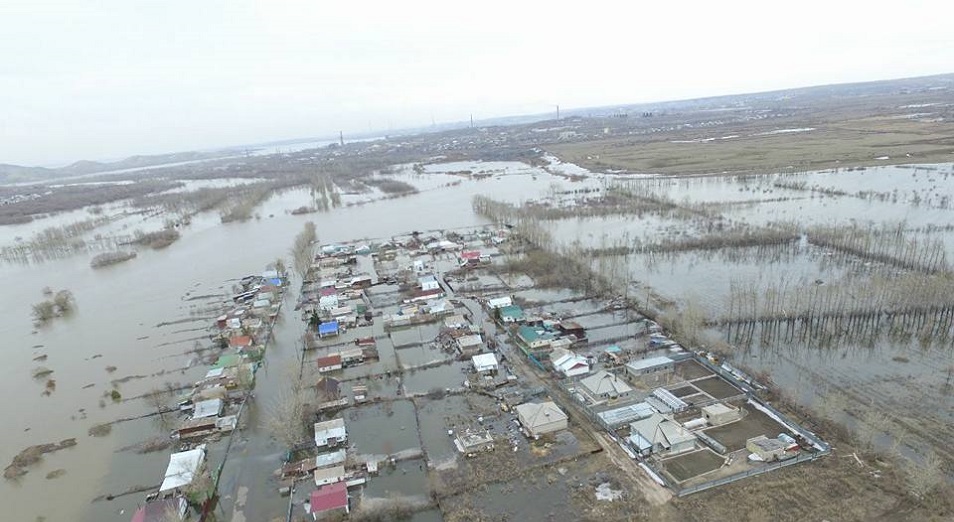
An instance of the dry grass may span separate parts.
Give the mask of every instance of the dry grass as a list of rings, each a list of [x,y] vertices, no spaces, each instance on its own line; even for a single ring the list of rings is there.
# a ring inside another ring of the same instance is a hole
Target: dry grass
[[[813,169],[905,163],[924,163],[952,161],[951,151],[954,146],[954,125],[946,121],[928,122],[904,118],[891,118],[892,114],[883,114],[880,107],[860,107],[844,120],[818,121],[813,119],[814,114],[774,120],[770,125],[765,122],[739,123],[701,129],[697,128],[576,143],[547,144],[546,149],[564,160],[598,171],[613,169],[642,173],[677,174],[712,174],[726,172],[738,173]],[[778,128],[815,128],[810,132],[758,135]],[[678,141],[733,136],[738,138],[689,143],[672,143]],[[887,155],[889,160],[875,160]]]

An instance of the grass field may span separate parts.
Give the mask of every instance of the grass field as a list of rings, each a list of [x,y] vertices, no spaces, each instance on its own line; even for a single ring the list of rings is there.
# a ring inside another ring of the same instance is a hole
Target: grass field
[[[597,171],[621,170],[626,172],[683,175],[731,173],[762,173],[907,163],[930,163],[954,161],[954,127],[951,104],[934,99],[939,95],[926,94],[920,97],[898,94],[856,99],[842,104],[829,100],[803,100],[804,105],[791,110],[770,109],[772,117],[747,121],[712,121],[683,126],[665,117],[653,123],[653,130],[609,126],[607,135],[587,141],[548,144],[544,148],[563,160]],[[912,101],[937,103],[926,108],[907,108]],[[699,113],[680,113],[681,121],[699,117]],[[813,129],[798,133],[793,129]]]

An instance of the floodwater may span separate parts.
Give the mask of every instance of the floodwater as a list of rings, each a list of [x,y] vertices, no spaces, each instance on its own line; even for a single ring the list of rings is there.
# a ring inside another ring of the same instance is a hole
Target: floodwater
[[[197,342],[206,344],[211,318],[237,278],[256,273],[287,252],[306,220],[316,222],[320,243],[388,237],[414,230],[454,229],[485,224],[469,210],[472,196],[482,194],[514,202],[539,195],[551,182],[562,183],[562,179],[515,162],[470,167],[475,171],[493,168],[501,172],[497,176],[436,188],[420,194],[301,216],[287,213],[311,200],[306,190],[289,191],[268,200],[255,211],[262,218],[222,225],[216,212],[196,216],[177,242],[164,250],[140,250],[137,258],[105,269],[91,270],[87,253],[37,264],[0,264],[0,276],[8,285],[0,329],[6,348],[0,389],[10,400],[2,402],[4,443],[0,460],[8,462],[26,446],[76,437],[78,446],[47,455],[22,478],[0,484],[0,497],[9,520],[77,521],[127,520],[145,494],[133,494],[110,501],[91,501],[101,495],[119,493],[134,485],[159,485],[168,459],[169,450],[143,455],[117,450],[169,433],[149,418],[120,423],[105,437],[88,436],[89,427],[121,417],[144,415],[152,410],[143,400],[129,399],[169,382],[191,384],[207,370],[190,351]],[[230,515],[235,492],[228,489],[239,484],[252,485],[246,514],[249,520],[261,520],[281,509],[282,501],[269,483],[270,471],[279,467],[282,453],[268,438],[260,424],[269,400],[280,390],[288,368],[296,364],[302,324],[288,305],[266,356],[267,368],[258,377],[256,400],[247,417],[248,428],[237,435],[236,442],[249,456],[228,461],[222,481],[223,510]],[[42,300],[42,288],[71,289],[78,305],[75,312],[35,331],[30,316],[31,304]],[[458,365],[448,365],[416,372],[408,378],[408,392],[459,386],[463,378]],[[0,245],[12,245],[15,236],[31,236],[37,224],[0,228]],[[31,371],[40,366],[51,369],[56,391],[44,397],[45,381],[33,379]],[[63,225],[85,218],[89,213],[79,211],[41,220],[44,226]],[[160,228],[163,217],[128,216],[129,226]],[[125,400],[116,403],[102,395],[112,389],[111,380],[133,376],[116,387]],[[378,342],[383,364],[396,366],[396,359],[387,360],[388,343]],[[47,480],[47,472],[64,468],[64,475]],[[417,437],[413,423],[406,428]]]
[[[311,202],[308,190],[291,190],[271,198],[255,210],[260,219],[222,225],[216,212],[196,216],[175,243],[164,250],[140,250],[138,258],[102,270],[91,270],[88,252],[38,264],[0,264],[0,276],[7,284],[0,329],[6,352],[0,375],[0,388],[8,399],[2,403],[4,443],[0,460],[8,462],[25,446],[76,437],[78,446],[47,455],[24,478],[0,484],[0,498],[9,520],[88,521],[127,521],[144,493],[93,502],[94,497],[121,492],[132,486],[159,485],[170,451],[141,455],[120,449],[169,433],[151,417],[117,424],[104,438],[86,434],[95,424],[151,413],[151,407],[135,397],[167,382],[189,384],[204,374],[206,368],[191,351],[197,343],[208,345],[207,328],[237,278],[259,272],[278,257],[284,258],[305,221],[315,221],[320,243],[391,237],[402,233],[479,226],[487,223],[471,212],[471,199],[476,193],[515,203],[544,196],[554,184],[573,189],[581,186],[527,165],[511,162],[461,163],[425,166],[437,181],[406,173],[401,179],[425,189],[419,194],[333,209],[328,212],[293,217],[288,211]],[[822,353],[809,347],[795,351],[753,351],[744,362],[771,371],[779,384],[794,389],[842,382],[870,397],[887,397],[900,407],[940,388],[946,352],[886,344],[875,350],[846,347]],[[292,310],[298,282],[293,280],[281,321],[277,326],[246,417],[247,427],[237,433],[221,482],[222,514],[230,520],[238,487],[248,487],[247,520],[265,520],[284,509],[286,500],[277,495],[271,472],[281,465],[282,449],[269,439],[261,423],[270,405],[287,383],[288,368],[297,368],[303,324]],[[811,196],[804,191],[774,188],[774,193],[740,190],[740,181],[680,182],[668,189],[675,200],[712,201],[719,198],[758,200],[791,196],[797,198],[768,204],[734,205],[724,212],[728,218],[756,224],[796,217],[808,223],[844,222],[851,219],[881,223],[903,219],[912,227],[952,222],[952,211],[941,207],[939,194],[921,206],[853,197]],[[427,433],[419,436],[412,403],[399,400],[391,403],[391,417],[377,405],[362,407],[349,429],[362,452],[421,447],[420,436],[429,450],[449,457],[445,430],[430,436],[443,412],[422,412]],[[654,274],[644,262],[632,264],[634,279],[650,279],[656,290],[678,296],[686,290],[703,294],[714,307],[729,278],[761,276],[756,266],[720,263],[716,258],[657,261]],[[452,363],[411,372],[402,383],[409,394],[461,386],[465,363]],[[42,299],[42,288],[70,289],[76,297],[77,311],[34,330],[29,306]],[[377,340],[382,362],[346,370],[345,379],[397,366],[406,349],[408,363],[430,357],[424,347],[395,348],[387,338]],[[67,224],[90,216],[87,211],[76,211],[18,226],[0,227],[0,246],[13,244],[15,236],[28,237],[44,226]],[[611,229],[610,237],[628,229],[625,217],[605,221],[587,220],[559,232],[560,243]],[[89,234],[109,234],[161,228],[163,217],[138,214],[126,216]],[[633,335],[636,327],[618,326],[603,314],[580,319],[596,327],[589,336],[596,340]],[[884,173],[936,193],[946,186],[940,174],[900,169]],[[535,289],[516,293],[530,302],[568,300],[580,297],[572,291]],[[788,270],[792,278],[810,278],[821,272],[817,261],[806,259],[772,270]],[[371,395],[395,397],[397,382],[369,382]],[[32,378],[34,368],[50,368],[56,389],[46,397],[47,381]],[[419,342],[434,339],[428,327],[407,334]],[[590,302],[556,304],[567,311],[592,309]],[[630,237],[641,237],[656,229],[636,222]],[[827,173],[786,176],[786,182],[800,175],[822,183]],[[119,403],[103,397],[123,378],[115,386],[123,398]],[[478,180],[452,173],[462,171],[492,175]],[[61,468],[66,474],[47,480],[47,473]],[[120,205],[107,205],[104,214],[119,212]],[[944,403],[928,401],[935,411],[944,411]],[[215,448],[210,460],[217,465],[222,458]],[[441,518],[430,511],[414,519]],[[950,246],[950,232],[936,233]],[[374,488],[393,489],[386,480]],[[878,176],[871,168],[863,176]]]

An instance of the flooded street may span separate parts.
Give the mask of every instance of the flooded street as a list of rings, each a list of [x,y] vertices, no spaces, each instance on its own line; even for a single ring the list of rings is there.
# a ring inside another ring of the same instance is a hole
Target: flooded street
[[[168,382],[187,386],[204,375],[206,368],[191,351],[197,342],[208,344],[208,327],[231,292],[234,279],[256,272],[277,258],[286,256],[294,237],[306,221],[315,221],[320,243],[387,236],[413,230],[449,229],[478,225],[483,221],[470,211],[471,197],[477,193],[518,201],[548,186],[532,178],[549,174],[533,170],[433,189],[421,194],[303,216],[287,214],[308,196],[295,190],[271,198],[256,211],[262,218],[244,223],[219,224],[216,214],[199,215],[176,243],[162,250],[143,250],[131,261],[99,270],[89,268],[89,255],[80,254],[38,264],[2,264],[0,274],[9,283],[0,329],[7,346],[7,360],[3,367],[2,392],[17,399],[3,402],[5,443],[0,456],[7,463],[24,447],[76,437],[78,446],[47,455],[23,477],[0,485],[0,500],[11,509],[10,520],[31,520],[41,516],[50,521],[92,520],[127,520],[142,500],[142,493],[93,502],[96,497],[120,493],[135,485],[146,487],[160,483],[169,450],[143,454],[120,450],[169,433],[150,417],[116,424],[108,435],[96,438],[86,433],[93,425],[150,413],[150,407],[138,397]],[[259,425],[264,405],[280,386],[283,371],[297,363],[302,324],[288,307],[275,330],[243,430],[237,433],[234,448],[222,478],[223,506],[231,517],[232,484],[255,484],[248,494],[248,520],[258,520],[284,502],[267,483],[272,471],[280,466],[281,450],[269,443]],[[34,330],[30,305],[41,300],[43,287],[72,290],[77,302],[76,312]],[[416,372],[407,387],[424,391],[436,386],[459,385],[461,371],[450,365]],[[13,244],[15,236],[27,237],[36,228],[76,220],[76,212],[23,225],[0,228],[0,244]],[[40,366],[52,370],[56,390],[44,397],[45,380],[34,379],[31,372]],[[428,355],[410,347],[408,363],[426,362]],[[119,402],[103,396],[115,388],[122,396]],[[66,470],[60,477],[46,479],[48,472]],[[242,460],[244,454],[255,455],[256,461]],[[144,220],[136,226],[161,226]]]

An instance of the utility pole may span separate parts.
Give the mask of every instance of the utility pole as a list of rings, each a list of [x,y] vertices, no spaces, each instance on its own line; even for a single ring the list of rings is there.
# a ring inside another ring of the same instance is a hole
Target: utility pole
[[[343,133],[343,131],[339,131],[339,141],[341,146],[344,146]]]
[[[558,104],[554,107],[556,107],[556,119],[559,120],[560,118],[560,107]]]
[[[474,121],[473,114],[471,114],[470,117],[470,127],[473,128],[474,128]]]

